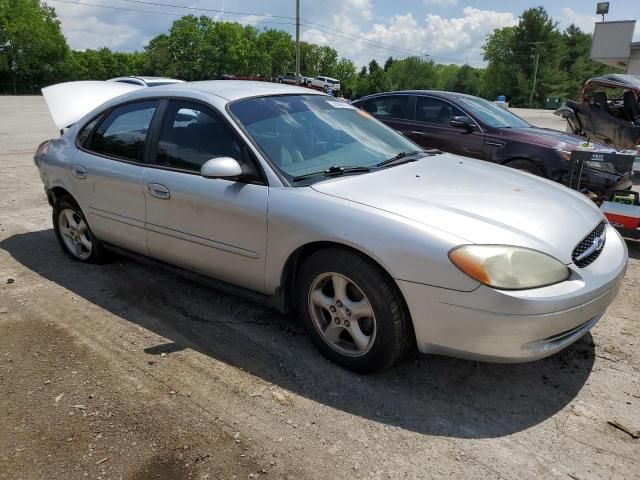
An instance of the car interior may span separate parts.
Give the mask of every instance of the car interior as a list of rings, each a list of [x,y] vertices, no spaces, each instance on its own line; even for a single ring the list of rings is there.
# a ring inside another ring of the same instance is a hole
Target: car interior
[[[618,119],[640,125],[640,114],[637,95],[634,91],[630,90],[623,91],[619,88],[608,88],[595,91],[587,95],[587,100],[589,105],[602,111]]]

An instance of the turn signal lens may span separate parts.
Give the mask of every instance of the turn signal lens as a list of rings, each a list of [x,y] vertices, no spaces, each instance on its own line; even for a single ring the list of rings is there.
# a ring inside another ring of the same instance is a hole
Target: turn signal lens
[[[542,252],[522,247],[502,245],[465,245],[454,249],[449,252],[449,257],[452,263],[468,276],[486,285],[499,289],[517,290],[543,287],[564,281],[569,277],[570,271],[566,266],[556,259]]]

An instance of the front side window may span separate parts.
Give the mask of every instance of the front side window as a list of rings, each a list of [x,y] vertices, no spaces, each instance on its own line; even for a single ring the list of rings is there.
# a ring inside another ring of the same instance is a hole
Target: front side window
[[[464,115],[463,112],[449,102],[434,97],[418,96],[416,104],[416,120],[422,122],[431,123],[441,125],[449,125],[450,120],[455,116],[460,116]]]
[[[505,109],[497,106],[493,103],[481,98],[468,96],[459,98],[460,103],[482,121],[492,127],[499,128],[527,128],[532,126],[519,117]]]
[[[195,172],[199,172],[203,164],[214,157],[231,157],[243,164],[246,156],[240,139],[221,115],[198,103],[186,101],[171,101],[165,114],[159,137],[156,158],[154,162],[156,165]]]
[[[322,171],[334,167],[364,166],[371,167],[402,152],[420,150],[415,144],[364,112],[344,102],[322,95],[279,95],[238,100],[230,104],[229,110],[279,171],[290,180],[296,177]]]
[[[383,117],[402,119],[410,119],[409,110],[409,96],[405,95],[387,95],[389,96],[377,97],[365,101],[362,108],[368,112],[378,116]]]
[[[156,100],[123,105],[113,109],[95,131],[87,148],[94,152],[131,161],[142,162],[144,158],[144,149],[147,133],[158,104]]]

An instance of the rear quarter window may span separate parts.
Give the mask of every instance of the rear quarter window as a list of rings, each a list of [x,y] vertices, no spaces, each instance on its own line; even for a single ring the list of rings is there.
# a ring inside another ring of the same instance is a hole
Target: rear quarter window
[[[139,162],[144,160],[144,149],[147,133],[158,104],[156,100],[127,104],[114,108],[97,127],[91,136],[89,144],[86,148],[91,151],[108,156]]]

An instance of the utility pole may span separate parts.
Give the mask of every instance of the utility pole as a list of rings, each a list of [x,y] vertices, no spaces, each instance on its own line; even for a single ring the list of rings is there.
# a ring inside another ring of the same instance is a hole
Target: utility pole
[[[529,104],[529,108],[532,108],[532,103],[535,90],[537,81],[537,77],[539,61],[539,46],[544,42],[532,42],[536,49],[535,60],[534,73],[532,89],[530,95]]]
[[[300,0],[296,0],[296,61],[296,65],[295,69],[296,77],[296,84],[300,86]]]

